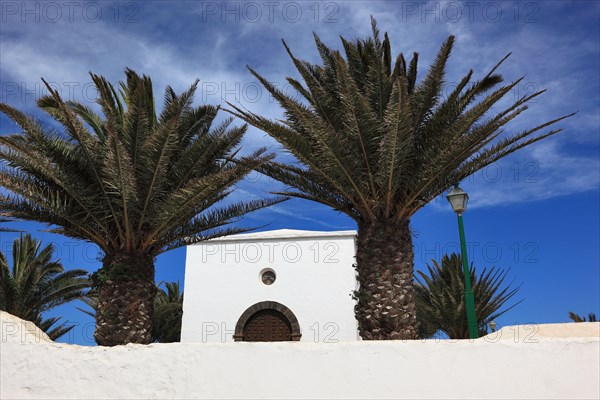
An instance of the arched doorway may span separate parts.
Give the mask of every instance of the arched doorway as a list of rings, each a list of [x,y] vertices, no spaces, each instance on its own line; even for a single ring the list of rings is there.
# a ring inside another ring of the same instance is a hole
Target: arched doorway
[[[256,304],[248,308],[242,315],[238,321],[233,338],[237,341],[270,342],[279,341],[299,341],[301,336],[298,320],[289,308],[279,303],[271,301],[265,301]]]

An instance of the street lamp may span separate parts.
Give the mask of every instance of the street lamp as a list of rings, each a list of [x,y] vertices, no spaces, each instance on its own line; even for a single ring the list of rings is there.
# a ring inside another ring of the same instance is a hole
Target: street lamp
[[[461,255],[463,266],[465,285],[465,298],[467,314],[469,333],[470,338],[474,339],[478,338],[478,328],[476,316],[474,297],[471,285],[470,272],[468,263],[462,213],[467,209],[468,195],[457,185],[448,193],[447,198],[458,217],[459,232],[461,247]]]
[[[491,329],[491,330],[493,334],[496,330],[496,326],[497,326],[496,322],[492,320],[492,321],[489,322],[489,325]]]

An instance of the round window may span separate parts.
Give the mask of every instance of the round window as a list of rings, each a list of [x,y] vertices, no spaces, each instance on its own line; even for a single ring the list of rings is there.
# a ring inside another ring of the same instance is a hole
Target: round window
[[[275,272],[271,269],[266,269],[261,272],[261,280],[263,284],[267,285],[271,285],[275,282],[276,278],[276,276]]]

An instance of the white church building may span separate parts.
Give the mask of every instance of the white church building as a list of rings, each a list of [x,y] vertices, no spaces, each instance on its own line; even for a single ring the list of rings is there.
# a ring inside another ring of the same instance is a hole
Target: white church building
[[[357,285],[354,268],[356,231],[319,232],[284,229],[264,232],[235,235],[211,240],[188,246],[186,250],[185,287],[181,342],[273,341],[299,341],[330,342],[359,340],[352,295]]]

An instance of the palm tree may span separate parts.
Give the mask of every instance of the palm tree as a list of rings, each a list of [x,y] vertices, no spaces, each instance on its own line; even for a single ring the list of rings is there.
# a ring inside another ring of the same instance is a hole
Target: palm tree
[[[182,308],[183,302],[183,292],[180,292],[179,282],[160,282],[157,287],[154,309],[151,341],[167,343],[170,342],[179,342],[180,340],[182,318],[183,312]],[[86,309],[78,308],[81,311],[90,316],[95,317],[98,302],[98,298],[95,292],[91,290],[83,301],[91,308],[91,311]],[[160,287],[164,283],[166,290]]]
[[[229,128],[231,118],[212,128],[218,109],[210,105],[192,106],[197,82],[179,96],[168,86],[161,114],[156,113],[151,79],[127,68],[125,80],[118,90],[102,76],[90,74],[99,94],[98,103],[102,111],[101,116],[85,105],[74,101],[65,101],[46,83],[49,95],[38,99],[38,105],[62,126],[62,132],[43,128],[41,122],[5,104],[0,104],[0,110],[18,124],[23,133],[0,137],[0,159],[5,161],[0,171],[0,184],[11,192],[0,194],[0,215],[45,223],[56,227],[52,231],[97,244],[103,252],[102,267],[93,277],[99,298],[95,336],[98,344],[150,343],[153,307],[156,289],[154,281],[154,259],[163,252],[206,239],[250,230],[248,228],[226,227],[244,214],[278,202],[281,198],[230,203],[223,206],[214,205],[231,194],[233,185],[271,158],[263,148],[245,157],[238,156],[238,148],[247,126]]]
[[[441,330],[452,339],[469,339],[469,334],[465,301],[464,274],[461,255],[456,254],[442,256],[441,265],[432,259],[433,266],[427,265],[428,275],[418,270],[415,285],[415,293],[417,308],[417,317],[421,326],[420,333],[421,337],[428,337]],[[518,292],[521,286],[511,289],[510,284],[503,285],[508,272],[494,268],[486,269],[478,273],[471,263],[470,273],[480,334],[486,334],[489,322],[496,319],[517,305],[520,301],[507,308],[503,308],[507,302]]]
[[[57,261],[52,261],[54,248],[51,244],[41,249],[41,241],[34,240],[29,234],[14,240],[12,250],[13,259],[11,270],[4,254],[0,251],[0,309],[25,320],[32,321],[54,341],[70,331],[74,326],[68,326],[64,323],[53,326],[60,321],[60,317],[43,319],[43,313],[71,301],[84,298],[86,289],[90,286],[87,271],[79,269],[65,271],[62,265]]]
[[[574,322],[597,322],[597,318],[595,314],[593,313],[589,313],[587,317],[587,321],[585,316],[581,316],[571,311],[568,314],[570,319]]]
[[[178,282],[167,282],[165,285],[166,290],[159,288],[156,298],[152,337],[152,342],[160,342],[164,343],[180,341],[183,310],[183,294],[180,290]]]
[[[358,280],[356,314],[362,339],[408,339],[417,337],[416,311],[413,296],[413,250],[410,226],[410,218],[424,206],[455,184],[482,168],[515,151],[560,131],[556,129],[537,136],[532,134],[567,117],[561,117],[502,139],[498,138],[505,125],[527,109],[527,103],[540,95],[543,90],[521,98],[508,107],[489,117],[487,112],[522,80],[501,86],[502,77],[495,72],[506,57],[480,80],[470,84],[474,71],[469,72],[446,97],[442,98],[446,65],[454,43],[453,35],[444,43],[425,77],[417,82],[417,52],[408,63],[401,53],[393,62],[387,33],[381,41],[376,22],[372,20],[372,38],[342,41],[346,57],[328,47],[315,35],[315,40],[322,62],[321,66],[297,59],[284,42],[285,47],[304,83],[292,78],[286,79],[301,96],[298,100],[284,93],[251,68],[251,72],[277,100],[285,111],[285,121],[275,121],[230,104],[233,114],[267,133],[281,143],[301,164],[297,165],[274,162],[259,167],[259,171],[292,187],[281,194],[322,203],[353,218],[358,226],[356,265]]]

